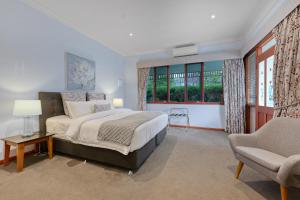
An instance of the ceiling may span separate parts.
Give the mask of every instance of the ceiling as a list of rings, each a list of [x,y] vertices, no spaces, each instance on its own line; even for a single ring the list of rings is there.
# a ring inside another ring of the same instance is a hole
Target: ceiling
[[[23,0],[28,4],[44,13],[57,19],[63,23],[88,36],[117,52],[125,56],[161,51],[180,45],[190,43],[194,43],[200,46],[214,44],[230,42],[242,41],[249,29],[253,24],[258,23],[279,0],[172,0]],[[211,19],[211,15],[215,15],[215,19]],[[133,34],[132,38],[129,33]]]

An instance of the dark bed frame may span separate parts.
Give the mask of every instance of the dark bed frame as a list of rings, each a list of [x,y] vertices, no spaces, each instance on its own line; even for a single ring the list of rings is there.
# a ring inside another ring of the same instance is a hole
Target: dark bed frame
[[[106,164],[123,168],[135,171],[142,165],[151,154],[154,150],[163,140],[167,132],[166,127],[146,144],[141,148],[132,152],[131,151],[128,155],[124,155],[116,151],[108,149],[77,144],[70,142],[70,141],[57,138],[53,138],[54,146],[53,145],[54,152],[59,153],[65,154],[89,160],[96,161]],[[42,115],[39,116],[40,133],[46,133],[46,120],[51,117],[65,114],[64,112],[61,94],[57,92],[39,92],[39,98],[41,101],[42,111]]]

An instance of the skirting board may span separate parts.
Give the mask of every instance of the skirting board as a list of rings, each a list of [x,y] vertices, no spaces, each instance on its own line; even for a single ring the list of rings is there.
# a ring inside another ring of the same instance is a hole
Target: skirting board
[[[210,128],[206,127],[194,126],[190,126],[180,125],[170,124],[170,127],[187,128],[185,127],[189,128],[196,129],[208,130],[213,131],[223,131],[224,133],[225,129],[219,128]]]

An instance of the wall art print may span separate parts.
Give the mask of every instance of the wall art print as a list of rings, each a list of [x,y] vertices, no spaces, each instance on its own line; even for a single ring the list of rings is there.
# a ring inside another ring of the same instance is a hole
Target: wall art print
[[[66,89],[69,90],[95,90],[95,62],[91,60],[75,55],[70,53],[66,53],[65,55],[66,71]]]

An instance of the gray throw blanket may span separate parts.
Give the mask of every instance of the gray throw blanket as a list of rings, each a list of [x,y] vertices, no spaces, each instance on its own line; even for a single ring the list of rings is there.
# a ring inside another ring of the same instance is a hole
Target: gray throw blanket
[[[127,146],[129,146],[130,145],[135,131],[137,127],[138,127],[144,123],[153,119],[157,117],[158,116],[164,114],[161,112],[140,112],[117,120],[112,120],[105,122],[100,126],[98,136],[98,140],[103,141],[107,141],[120,144]]]

